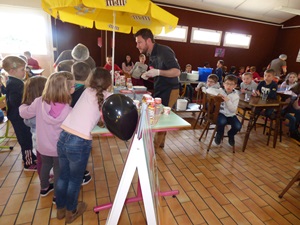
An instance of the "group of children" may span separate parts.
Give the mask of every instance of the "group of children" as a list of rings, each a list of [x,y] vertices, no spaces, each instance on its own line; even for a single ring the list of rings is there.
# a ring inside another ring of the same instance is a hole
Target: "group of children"
[[[21,148],[25,171],[34,171],[38,169],[41,185],[40,196],[45,196],[54,189],[55,202],[57,206],[57,218],[60,219],[66,218],[66,223],[71,223],[86,210],[87,206],[85,202],[78,202],[78,198],[83,179],[85,175],[89,176],[85,171],[90,153],[92,144],[91,131],[98,122],[101,116],[101,110],[104,99],[111,93],[107,91],[112,85],[110,72],[102,68],[96,68],[92,70],[86,70],[80,63],[72,65],[72,69],[77,71],[73,73],[65,71],[56,72],[52,74],[47,78],[42,76],[37,76],[29,78],[24,84],[23,79],[25,75],[26,62],[21,58],[17,56],[6,56],[2,62],[3,69],[8,73],[8,78],[5,89],[6,93],[7,109],[7,117],[11,121]],[[49,175],[52,168],[54,173],[54,185],[49,182]],[[76,97],[72,99],[72,94],[79,90]],[[37,156],[32,152],[35,147]],[[79,78],[84,73],[87,75]],[[77,72],[78,78],[74,76]],[[85,82],[83,78],[87,78]]]
[[[217,133],[215,137],[215,142],[218,146],[220,144],[223,136],[225,127],[228,123],[232,127],[228,132],[228,141],[231,146],[235,145],[234,135],[241,129],[241,124],[236,115],[239,101],[239,93],[236,89],[238,85],[238,78],[234,75],[227,75],[224,79],[222,88],[220,89],[219,78],[215,73],[208,76],[206,84],[201,82],[197,85],[196,90],[197,92],[201,88],[202,91],[215,95],[220,95],[223,99],[218,117],[217,128]],[[274,69],[267,69],[264,73],[264,80],[257,84],[254,80],[252,72],[247,72],[242,75],[242,82],[240,85],[240,93],[248,93],[253,96],[260,96],[264,93],[268,93],[268,99],[277,99],[278,84],[274,81],[275,73]],[[282,113],[289,121],[289,129],[290,137],[300,142],[300,134],[298,130],[300,122],[299,89],[292,94],[287,107],[283,109]],[[291,72],[286,76],[286,81],[282,83],[280,88],[286,90],[292,90],[297,84],[299,87],[297,73]],[[274,110],[272,109],[265,109],[263,112],[266,117],[270,117]],[[257,110],[256,113],[261,113],[261,110]]]

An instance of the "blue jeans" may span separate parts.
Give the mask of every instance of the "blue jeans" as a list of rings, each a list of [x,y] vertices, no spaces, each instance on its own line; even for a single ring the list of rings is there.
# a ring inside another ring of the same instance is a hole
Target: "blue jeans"
[[[297,130],[300,122],[300,110],[298,110],[292,107],[290,107],[285,111],[286,115],[285,113],[285,118],[289,120],[289,131],[292,132]],[[290,113],[294,113],[294,116],[290,114]]]
[[[72,211],[76,209],[78,201],[78,197],[83,179],[84,173],[86,168],[90,153],[92,145],[92,140],[83,139],[77,136],[64,131],[62,131],[59,138],[57,145],[58,154],[60,167],[60,174],[57,182],[55,194],[56,194],[56,200],[57,208],[61,209],[65,207],[67,210]]]
[[[228,136],[230,137],[234,137],[235,134],[240,130],[242,126],[240,121],[238,120],[237,116],[230,117],[226,117],[224,114],[220,113],[218,114],[217,129],[217,134],[223,137],[224,133],[225,126],[228,124],[231,125],[231,129],[228,132]]]

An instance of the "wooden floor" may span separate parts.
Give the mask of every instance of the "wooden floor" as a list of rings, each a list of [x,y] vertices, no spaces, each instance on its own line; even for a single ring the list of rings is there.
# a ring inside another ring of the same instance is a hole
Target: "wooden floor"
[[[276,224],[280,225],[291,224],[300,225],[300,186],[294,184],[281,200],[278,195],[297,172],[296,166],[300,155],[299,146],[291,140],[284,134],[282,143],[278,143],[276,149],[266,146],[266,136],[262,134],[262,129],[258,127],[257,131],[252,131],[246,151],[240,152],[244,134],[236,134],[236,153],[232,154],[232,148],[228,145],[226,140],[219,146],[213,145],[208,154],[206,150],[208,138],[199,143],[200,129],[173,131],[168,133],[165,148],[157,150],[158,173],[161,191],[171,190],[179,190],[180,194],[176,198],[164,197],[162,202],[161,217],[163,225],[216,224],[256,224]],[[0,151],[0,225],[21,224],[50,225],[59,224],[65,224],[65,220],[56,220],[56,206],[52,204],[52,193],[48,196],[43,198],[39,197],[39,179],[36,172],[23,172],[20,148],[16,140],[10,139],[9,144],[14,145],[13,151],[5,150]],[[94,206],[112,201],[116,192],[126,157],[129,142],[125,142],[113,137],[103,138],[95,137],[93,141],[93,147],[88,166],[93,178],[92,182],[82,188],[79,199],[88,203],[88,208],[84,215],[72,223],[74,224],[94,225],[98,224],[104,225],[108,214],[108,210],[96,214],[92,211]],[[143,202],[127,204],[124,208],[119,224],[146,225]],[[135,196],[137,181],[136,175],[128,196]]]

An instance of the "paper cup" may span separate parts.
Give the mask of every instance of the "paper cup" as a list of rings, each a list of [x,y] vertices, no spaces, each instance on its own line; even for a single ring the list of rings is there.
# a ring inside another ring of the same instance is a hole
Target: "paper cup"
[[[164,115],[169,115],[170,114],[171,108],[169,107],[164,107],[163,110]]]

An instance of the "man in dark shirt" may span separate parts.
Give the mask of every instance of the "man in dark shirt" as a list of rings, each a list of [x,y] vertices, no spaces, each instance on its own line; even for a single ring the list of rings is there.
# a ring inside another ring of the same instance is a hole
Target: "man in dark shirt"
[[[135,35],[137,45],[136,46],[140,52],[148,56],[149,58],[149,66],[150,70],[142,75],[142,79],[154,78],[154,97],[160,97],[162,100],[162,104],[166,106],[173,107],[179,95],[179,82],[178,78],[180,74],[180,67],[176,58],[174,52],[170,47],[163,45],[155,43],[154,39],[153,34],[150,29],[143,28],[138,31]],[[166,132],[157,132],[154,138],[154,148],[164,147]]]

